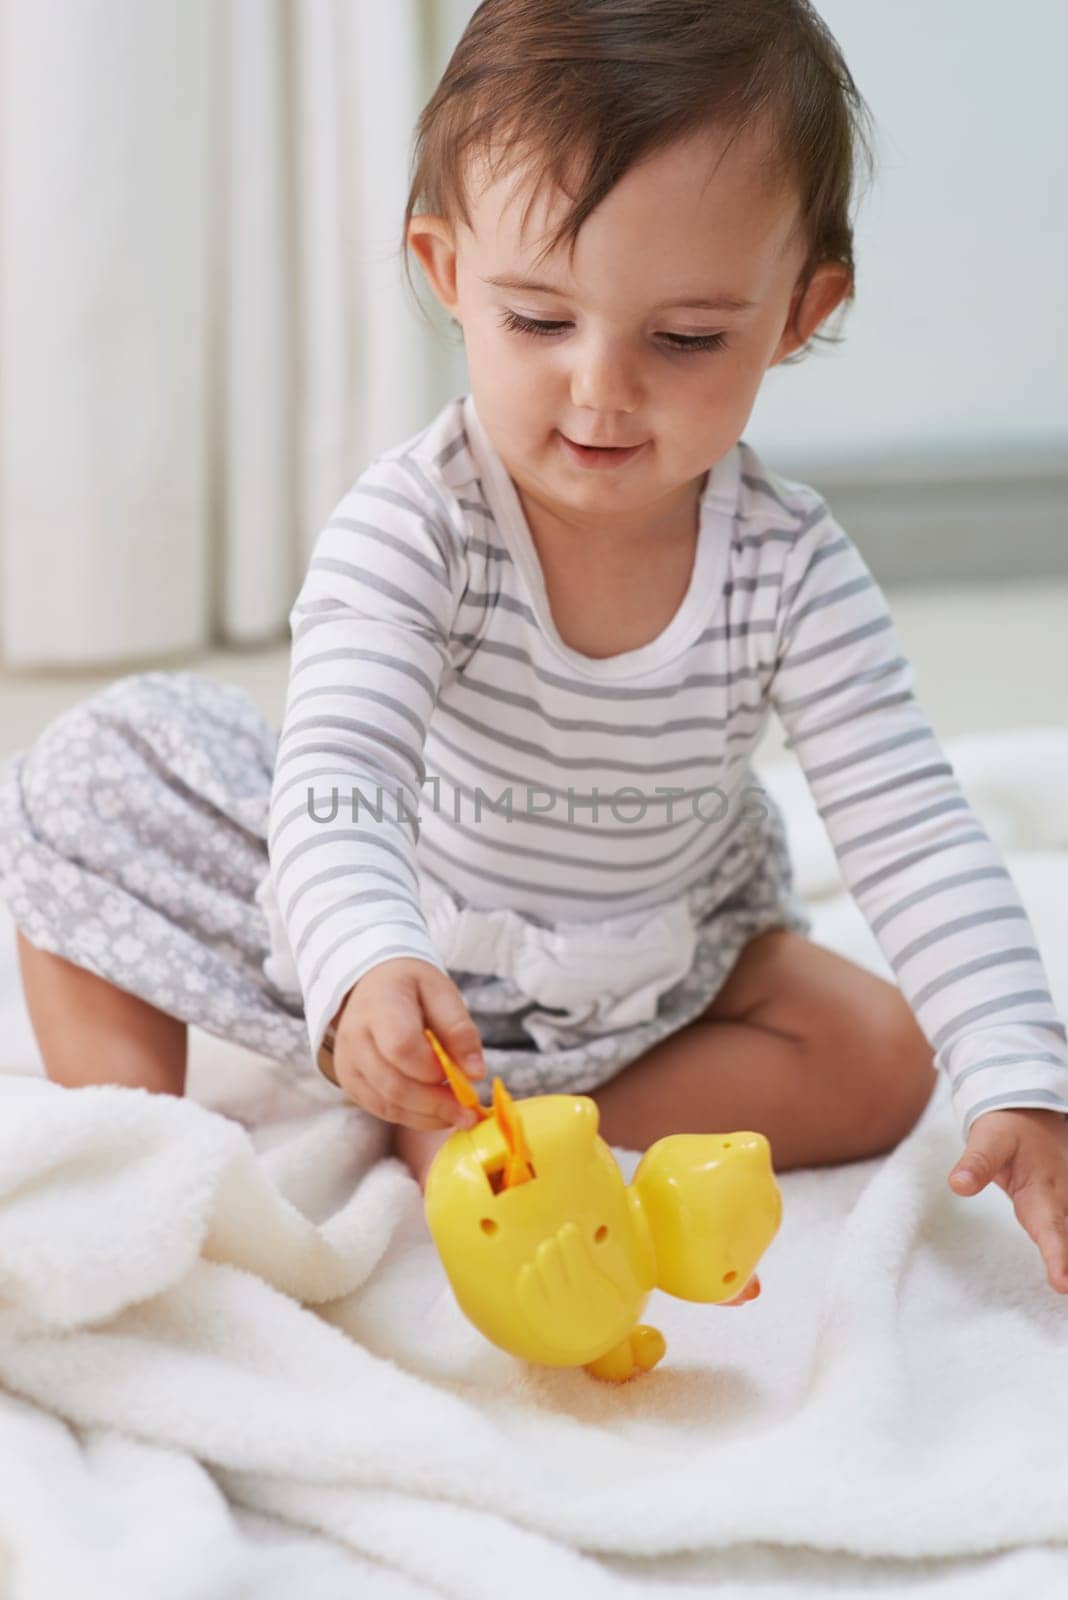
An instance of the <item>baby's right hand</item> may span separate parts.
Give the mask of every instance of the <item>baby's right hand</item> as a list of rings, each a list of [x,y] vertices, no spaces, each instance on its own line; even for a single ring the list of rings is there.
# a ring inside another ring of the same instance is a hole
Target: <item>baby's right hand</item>
[[[396,958],[378,964],[363,975],[350,990],[340,1010],[332,1065],[339,1085],[353,1102],[382,1119],[415,1129],[468,1128],[477,1120],[475,1113],[460,1106],[423,1031],[428,1026],[468,1077],[476,1081],[486,1076],[480,1037],[458,988],[449,977],[427,961],[415,958]],[[479,1066],[465,1059],[477,1052]]]

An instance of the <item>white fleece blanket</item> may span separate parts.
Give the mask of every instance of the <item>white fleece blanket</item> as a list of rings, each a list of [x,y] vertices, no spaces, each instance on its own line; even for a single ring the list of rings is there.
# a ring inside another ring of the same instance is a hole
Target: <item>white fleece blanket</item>
[[[941,1084],[916,1131],[889,1158],[781,1176],[784,1224],[761,1266],[762,1296],[741,1308],[699,1307],[654,1292],[647,1313],[669,1341],[662,1366],[623,1388],[602,1386],[582,1372],[528,1367],[486,1343],[458,1312],[424,1225],[418,1187],[397,1160],[380,1160],[382,1130],[314,1080],[294,1085],[271,1063],[194,1031],[189,1096],[183,1101],[115,1087],[66,1092],[44,1080],[18,988],[13,929],[3,913],[0,969],[0,1594],[23,1600],[203,1600],[235,1596],[501,1599],[842,1595],[899,1590],[927,1597],[1061,1594],[1068,1583],[1068,1302],[1049,1290],[1039,1256],[996,1187],[965,1201],[944,1180],[961,1147]],[[964,788],[1002,848],[1033,920],[1063,1014],[1068,1002],[1068,731],[1038,729],[946,743]],[[786,808],[801,889],[817,913],[815,937],[886,976],[889,970],[842,884],[803,780],[792,762],[762,769]],[[628,1179],[639,1156],[619,1153]]]

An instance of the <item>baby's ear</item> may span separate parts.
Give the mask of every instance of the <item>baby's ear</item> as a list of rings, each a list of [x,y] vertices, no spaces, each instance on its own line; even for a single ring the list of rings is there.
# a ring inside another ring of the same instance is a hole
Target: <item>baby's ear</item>
[[[792,320],[800,344],[806,343],[845,298],[851,286],[852,276],[847,265],[836,261],[823,261],[816,267],[803,299]]]
[[[431,288],[444,309],[454,316],[458,306],[457,283],[457,252],[452,229],[446,218],[419,213],[411,218],[407,234],[407,246],[418,259]]]

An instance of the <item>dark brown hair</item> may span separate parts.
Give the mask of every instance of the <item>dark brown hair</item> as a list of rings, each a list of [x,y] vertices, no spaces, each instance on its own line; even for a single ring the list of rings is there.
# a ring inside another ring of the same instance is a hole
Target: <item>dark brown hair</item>
[[[416,126],[401,248],[406,281],[413,287],[406,237],[416,211],[471,223],[463,179],[470,154],[482,154],[493,176],[529,160],[535,178],[521,224],[545,182],[569,194],[567,181],[580,161],[584,168],[575,202],[537,259],[567,240],[572,258],[581,224],[632,166],[655,151],[702,130],[716,130],[731,140],[748,127],[769,130],[764,170],[769,185],[794,184],[808,253],[798,281],[805,291],[819,262],[832,260],[848,267],[851,284],[840,307],[844,312],[855,296],[851,206],[858,151],[873,173],[873,157],[864,129],[871,117],[831,33],[807,0],[483,0],[472,16]],[[805,344],[781,364],[801,361],[812,346]],[[816,333],[812,336],[837,345],[841,339]]]

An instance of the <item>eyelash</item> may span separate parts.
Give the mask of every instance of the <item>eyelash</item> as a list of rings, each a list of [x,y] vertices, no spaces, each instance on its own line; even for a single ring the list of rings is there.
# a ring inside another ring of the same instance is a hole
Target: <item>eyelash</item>
[[[501,316],[502,325],[514,331],[533,335],[537,337],[552,337],[555,332],[567,326],[566,322],[540,321],[524,317],[507,308]],[[728,343],[725,334],[718,332],[712,334],[693,336],[666,334],[662,336],[671,342],[672,348],[682,353],[691,353],[720,350]]]

